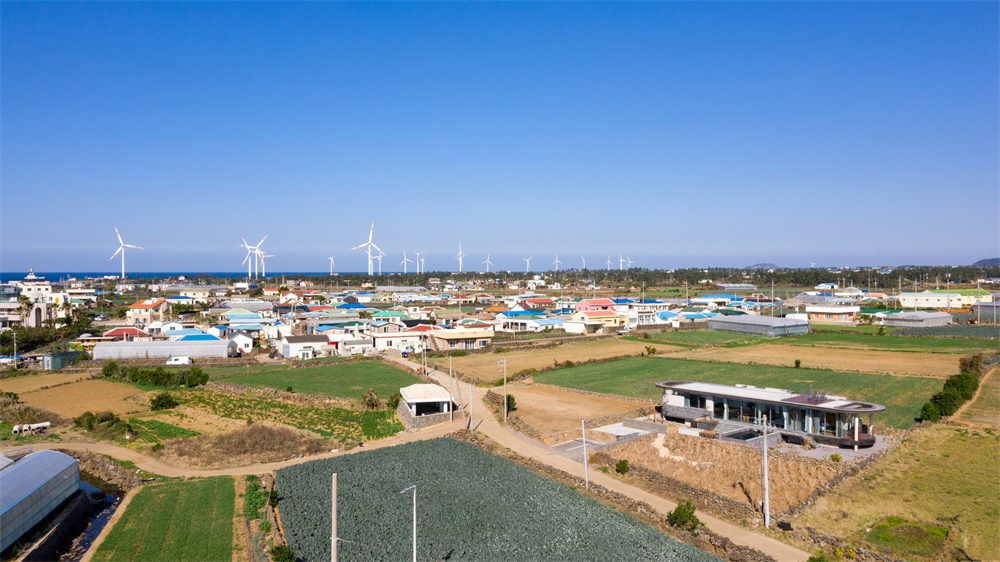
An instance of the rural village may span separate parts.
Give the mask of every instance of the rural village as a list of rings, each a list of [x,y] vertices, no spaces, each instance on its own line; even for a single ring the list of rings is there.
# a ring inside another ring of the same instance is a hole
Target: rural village
[[[248,269],[247,278],[133,278],[119,277],[53,280],[34,274],[0,285],[0,482],[3,558],[22,560],[390,560],[419,559],[529,560],[988,560],[1000,552],[997,464],[1000,459],[999,270],[993,264],[952,272],[846,268],[661,271],[616,267],[539,272],[431,273],[384,274],[368,247],[369,274],[333,274],[320,276],[276,277]],[[248,261],[264,260],[245,243]]]

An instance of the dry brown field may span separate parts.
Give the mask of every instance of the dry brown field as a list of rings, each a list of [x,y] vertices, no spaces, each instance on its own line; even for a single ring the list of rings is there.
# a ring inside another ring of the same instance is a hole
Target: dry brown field
[[[605,451],[612,456],[674,478],[754,508],[760,496],[760,450],[742,445],[668,432],[664,436],[663,445],[674,458],[661,456],[659,447],[648,441],[632,442]],[[833,462],[770,456],[769,462],[770,505],[773,513],[779,513],[804,501],[814,490],[834,477],[844,466]]]
[[[1000,368],[995,368],[983,378],[976,398],[966,406],[959,416],[960,420],[976,423],[1000,426],[1000,372]]]
[[[944,377],[956,374],[957,362],[953,354],[881,351],[805,347],[771,344],[760,344],[751,346],[727,348],[707,348],[671,353],[670,357],[698,360],[718,361],[732,363],[753,363],[782,366],[793,366],[796,359],[801,360],[801,367],[829,369],[841,371],[936,377]]]
[[[507,359],[507,367],[509,376],[529,368],[540,369],[552,367],[555,361],[564,362],[569,360],[574,362],[630,356],[637,356],[644,351],[647,344],[615,338],[608,338],[565,342],[561,346],[539,349],[528,349],[498,353],[472,354],[452,359],[455,370],[478,381],[493,382],[502,378],[502,372],[497,369],[497,360]],[[431,360],[430,364],[442,372],[448,373],[448,358]],[[670,346],[660,341],[652,344],[659,350],[675,349],[677,346]]]
[[[53,373],[37,374],[21,376],[0,380],[0,391],[11,392],[22,394],[42,389],[43,388],[87,379],[92,375],[89,373],[61,373],[55,372]]]
[[[642,405],[635,402],[613,398],[582,394],[553,386],[534,384],[508,384],[508,392],[516,397],[516,415],[529,425],[545,435],[561,431],[579,429],[581,420],[632,410]]]
[[[131,397],[144,393],[130,385],[99,380],[86,380],[79,382],[26,393],[20,396],[21,401],[30,405],[48,410],[69,418],[75,418],[87,411],[95,412],[108,411],[120,415],[147,411],[149,407],[127,401]]]

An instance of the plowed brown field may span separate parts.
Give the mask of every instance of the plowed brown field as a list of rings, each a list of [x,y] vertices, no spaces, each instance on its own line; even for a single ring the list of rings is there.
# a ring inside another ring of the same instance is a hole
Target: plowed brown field
[[[540,431],[543,435],[560,431],[579,429],[581,420],[628,411],[639,407],[643,404],[625,400],[582,394],[547,385],[508,384],[508,392],[516,397],[516,415],[530,426]]]
[[[86,373],[74,372],[76,373],[55,373],[37,374],[21,376],[0,380],[0,391],[13,392],[19,394],[35,391],[47,387],[88,379],[92,374]]]

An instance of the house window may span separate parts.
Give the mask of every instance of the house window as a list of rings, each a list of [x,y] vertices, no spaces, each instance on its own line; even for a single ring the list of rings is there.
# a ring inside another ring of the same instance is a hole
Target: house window
[[[449,346],[450,348],[454,348],[456,346],[456,342],[454,341],[449,341]]]

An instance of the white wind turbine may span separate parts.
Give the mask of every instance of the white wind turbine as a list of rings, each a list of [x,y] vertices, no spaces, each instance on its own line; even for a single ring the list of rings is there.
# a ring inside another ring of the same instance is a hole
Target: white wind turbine
[[[253,254],[253,247],[249,246],[244,237],[242,237],[243,244],[239,245],[247,250],[247,254],[245,258],[241,264],[246,264],[248,268],[248,273],[247,278],[248,282],[252,277],[252,265],[249,260]]]
[[[400,265],[403,265],[404,269],[404,274],[407,274],[407,263],[414,263],[414,260],[407,259],[406,252],[404,249],[403,254],[403,259],[401,263],[400,261]]]
[[[379,247],[372,242],[374,225],[374,221],[372,221],[369,236],[367,241],[351,249],[351,251],[363,248],[365,248],[368,259],[368,275],[374,275],[373,260],[375,259],[379,259],[381,265],[381,256],[383,253]],[[381,254],[377,257],[373,257],[372,248],[374,248]]]
[[[490,254],[488,253],[487,259],[483,262],[482,263],[486,265],[486,273],[490,273],[490,266],[493,265],[490,259]]]
[[[116,251],[109,259],[110,261],[121,252],[121,279],[125,279],[125,248],[129,248],[142,250],[144,248],[137,246],[124,243],[119,231],[115,226],[115,232],[120,244],[119,248]]]
[[[256,278],[258,273],[257,264],[260,263],[261,271],[266,278],[266,270],[264,270],[264,261],[266,257],[274,257],[272,256],[265,256],[264,252],[261,250],[261,246],[266,239],[270,235],[266,235],[257,245],[253,247],[253,251],[255,255],[255,269],[254,273]]]
[[[421,252],[415,252],[416,258],[416,263],[415,263],[417,270],[417,274],[424,273],[423,262],[423,258],[421,258],[421,254],[426,253],[426,250]]]
[[[328,260],[329,258],[330,276],[334,275],[333,274],[333,268],[335,264],[334,257],[329,255]]]
[[[609,272],[613,264],[612,260],[610,259],[610,255],[608,255],[608,258],[606,264],[606,270]]]
[[[627,255],[625,259],[627,263],[627,269],[631,269],[634,262],[630,259]]]
[[[584,256],[581,256],[582,264],[582,269],[585,270],[586,270],[586,260]]]
[[[379,254],[373,258],[378,260],[378,275],[381,276],[382,274],[382,258],[387,255],[379,248],[373,244],[373,246],[378,250]]]
[[[261,275],[263,277],[266,279],[266,258],[270,258],[275,257],[275,255],[269,254],[260,253]]]
[[[522,258],[526,263],[526,271],[525,269],[526,274],[530,272],[530,262],[533,257],[533,256],[526,258]]]
[[[458,273],[462,273],[463,267],[463,260],[466,255],[462,250],[461,242],[459,240],[459,253],[455,256],[458,261],[459,267]]]
[[[558,254],[556,254],[555,259],[556,260],[552,263],[555,265],[555,272],[558,273],[559,269],[559,265],[564,262],[559,261]]]

